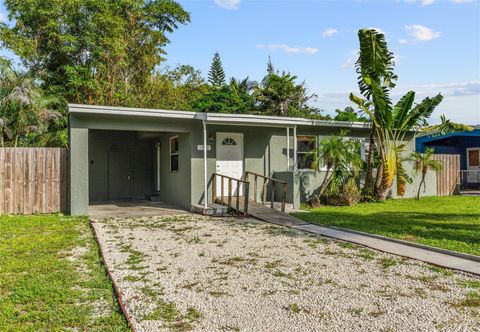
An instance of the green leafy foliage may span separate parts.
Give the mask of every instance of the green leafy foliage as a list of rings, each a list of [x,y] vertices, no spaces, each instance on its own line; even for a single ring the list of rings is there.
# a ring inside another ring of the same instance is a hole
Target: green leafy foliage
[[[10,26],[2,23],[0,27],[0,36],[3,45],[15,52],[21,59],[24,66],[44,83],[46,89],[61,93],[69,102],[110,105],[123,105],[131,103],[132,91],[143,89],[149,76],[153,70],[164,58],[164,47],[169,41],[167,35],[190,20],[189,14],[177,3],[171,0],[125,0],[121,1],[105,0],[69,0],[65,1],[49,0],[40,1],[32,0],[6,0],[5,5],[14,24]]]
[[[254,111],[254,97],[246,91],[240,89],[234,84],[229,84],[231,85],[220,87],[209,87],[206,93],[205,93],[192,103],[191,108],[195,111],[225,113],[236,113],[240,114],[251,113]]]
[[[147,80],[145,90],[135,96],[134,101],[131,106],[134,107],[142,107],[164,109],[170,109],[190,111],[194,110],[192,104],[207,93],[211,89],[202,77],[200,71],[188,65],[179,65],[172,69],[166,69],[162,71],[157,71]]]
[[[48,95],[43,92],[34,78],[28,73],[21,72],[12,68],[11,63],[2,59],[0,65],[0,146],[14,146],[12,147],[37,145],[48,146],[55,145],[65,146],[67,143],[66,131],[65,102],[63,98],[52,94]]]
[[[360,152],[360,145],[359,141],[355,139],[351,139],[346,136],[349,133],[346,131],[342,131],[336,135],[332,135],[321,141],[317,148],[308,154],[313,158],[312,169],[318,169],[322,164],[325,168],[325,176],[318,190],[312,194],[308,202],[314,206],[321,204],[323,194],[335,195],[340,187],[351,177],[357,175],[359,170],[363,165]]]
[[[266,115],[303,117],[311,117],[317,115],[317,110],[308,106],[308,102],[316,98],[316,94],[309,94],[304,83],[298,84],[296,81],[297,77],[288,73],[271,72],[266,75],[262,81],[261,85],[255,87],[254,92],[255,99],[257,100],[259,112]]]
[[[355,122],[366,122],[367,118],[363,116],[354,110],[352,107],[348,106],[343,111],[339,109],[335,109],[336,116],[332,119],[336,121]]]

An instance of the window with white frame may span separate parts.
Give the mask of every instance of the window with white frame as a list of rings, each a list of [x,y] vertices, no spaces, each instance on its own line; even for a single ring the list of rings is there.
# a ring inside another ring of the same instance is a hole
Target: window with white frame
[[[297,169],[312,169],[312,164],[314,160],[313,155],[310,153],[317,148],[317,140],[315,136],[297,136]]]
[[[179,168],[179,147],[178,136],[174,136],[169,139],[170,165],[170,171],[173,172],[178,172]]]

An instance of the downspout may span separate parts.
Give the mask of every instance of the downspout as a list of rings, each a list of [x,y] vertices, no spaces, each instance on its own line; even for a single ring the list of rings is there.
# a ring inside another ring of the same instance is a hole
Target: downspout
[[[204,169],[204,208],[207,209],[208,207],[208,189],[207,168],[207,133],[206,120],[203,120],[203,149]]]

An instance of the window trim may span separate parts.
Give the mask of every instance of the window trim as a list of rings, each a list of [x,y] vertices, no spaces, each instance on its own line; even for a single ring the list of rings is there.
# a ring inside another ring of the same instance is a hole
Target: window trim
[[[179,136],[177,135],[169,138],[169,169],[170,173],[178,173],[179,171]],[[176,155],[177,157],[177,170],[172,170],[172,156],[173,156]],[[177,152],[172,153],[172,140],[175,140],[173,139],[177,139]]]
[[[297,146],[296,152],[297,154],[296,158],[297,160],[297,165],[295,165],[296,169],[300,171],[314,171],[317,169],[309,168],[302,168],[298,167],[299,165],[300,160],[299,155],[305,155],[309,153],[311,151],[299,151],[298,148],[298,142],[299,142],[298,138],[301,137],[309,137],[314,139],[315,149],[317,149],[318,148],[319,138],[317,135],[297,135],[295,138],[296,141],[295,142]]]

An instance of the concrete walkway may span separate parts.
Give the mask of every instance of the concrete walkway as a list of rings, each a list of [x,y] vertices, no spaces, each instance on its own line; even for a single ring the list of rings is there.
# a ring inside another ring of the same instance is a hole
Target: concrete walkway
[[[253,201],[249,203],[249,214],[257,219],[275,224],[293,228],[324,236],[354,243],[385,252],[405,257],[416,259],[424,262],[443,267],[462,271],[478,275],[480,275],[480,262],[458,257],[451,255],[408,245],[361,234],[322,226],[308,223],[295,217],[267,207]]]

